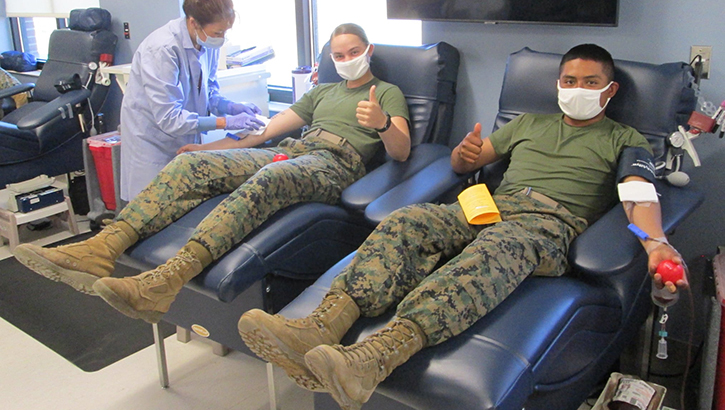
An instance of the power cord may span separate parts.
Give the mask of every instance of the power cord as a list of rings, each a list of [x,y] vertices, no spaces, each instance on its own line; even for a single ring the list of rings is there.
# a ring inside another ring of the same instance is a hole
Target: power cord
[[[690,62],[690,66],[694,66],[693,65],[694,62],[695,76],[695,84],[699,85],[702,74],[703,65],[702,60],[702,56],[698,53]],[[694,61],[697,60],[697,62]]]

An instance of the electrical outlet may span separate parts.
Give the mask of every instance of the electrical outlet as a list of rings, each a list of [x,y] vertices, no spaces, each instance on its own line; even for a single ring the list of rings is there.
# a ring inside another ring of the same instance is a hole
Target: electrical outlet
[[[710,66],[712,50],[712,46],[691,46],[690,61],[693,67],[695,67],[696,60],[695,59],[698,55],[701,56],[702,68],[701,75],[701,79],[709,79]]]

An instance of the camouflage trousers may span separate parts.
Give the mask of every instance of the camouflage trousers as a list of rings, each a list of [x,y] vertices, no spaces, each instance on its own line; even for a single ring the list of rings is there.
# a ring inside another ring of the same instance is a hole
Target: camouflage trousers
[[[142,238],[161,230],[206,200],[221,194],[231,193],[198,224],[190,239],[206,247],[216,260],[276,212],[295,203],[308,202],[337,203],[344,189],[365,174],[365,167],[357,151],[348,144],[339,146],[317,137],[308,137],[301,140],[287,138],[276,147],[267,149],[254,148],[211,151],[200,151],[179,155],[161,171],[149,185],[122,210],[117,219],[124,221],[133,227]],[[290,159],[273,163],[273,156],[284,152]]]
[[[500,303],[529,275],[560,276],[568,270],[567,255],[570,242],[587,227],[586,221],[571,214],[562,206],[552,207],[522,194],[494,196],[503,221],[492,225],[476,226],[468,224],[458,203],[447,205],[423,204],[400,209],[384,220],[360,247],[350,264],[333,280],[332,287],[342,289],[356,301],[364,316],[377,316],[391,308],[396,308],[396,316],[416,322],[427,336],[427,346],[436,345],[464,331]]]

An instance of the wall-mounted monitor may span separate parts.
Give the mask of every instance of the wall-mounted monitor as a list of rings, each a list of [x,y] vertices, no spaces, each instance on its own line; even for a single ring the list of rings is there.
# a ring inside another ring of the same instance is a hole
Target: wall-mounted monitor
[[[498,23],[559,24],[572,25],[618,26],[618,6],[619,0],[387,0],[388,19],[412,19],[417,20]]]

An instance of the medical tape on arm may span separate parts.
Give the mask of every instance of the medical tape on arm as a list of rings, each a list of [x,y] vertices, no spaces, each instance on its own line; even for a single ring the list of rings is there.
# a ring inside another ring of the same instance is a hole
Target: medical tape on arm
[[[631,181],[618,184],[619,197],[628,215],[635,204],[647,206],[651,203],[657,203],[658,201],[656,190],[653,184],[656,179],[654,162],[652,154],[646,149],[641,147],[627,147],[623,149],[618,161],[617,181],[621,181],[630,176],[637,176],[650,182],[636,181]]]
[[[626,207],[630,207],[634,204],[645,206],[649,206],[650,203],[658,203],[659,201],[657,192],[655,187],[652,183],[643,181],[628,181],[617,185],[620,201],[624,203]]]
[[[648,255],[656,248],[663,244],[668,246],[674,249],[669,243],[666,237],[657,237],[655,238],[651,237],[645,232],[633,223],[628,224],[628,229],[638,238],[643,242],[645,251]]]

